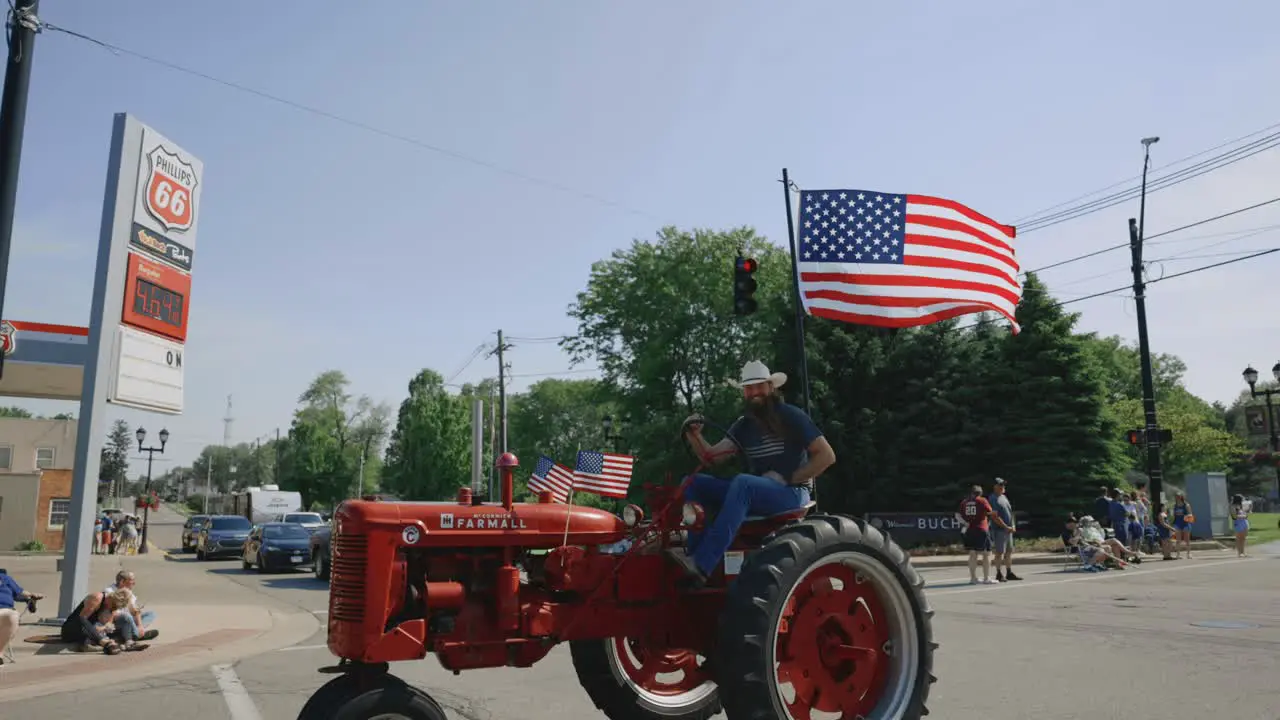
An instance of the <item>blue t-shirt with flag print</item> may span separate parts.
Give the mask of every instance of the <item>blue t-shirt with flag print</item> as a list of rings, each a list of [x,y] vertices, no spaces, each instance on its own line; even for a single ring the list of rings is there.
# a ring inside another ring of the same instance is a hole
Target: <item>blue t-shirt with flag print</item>
[[[807,449],[812,442],[824,434],[801,408],[787,403],[780,403],[777,408],[780,419],[786,430],[781,438],[770,432],[751,416],[741,416],[729,427],[729,434],[736,438],[752,461],[754,474],[760,475],[773,470],[788,482],[794,472],[804,465],[808,458]],[[811,480],[802,485],[812,490],[813,484]]]

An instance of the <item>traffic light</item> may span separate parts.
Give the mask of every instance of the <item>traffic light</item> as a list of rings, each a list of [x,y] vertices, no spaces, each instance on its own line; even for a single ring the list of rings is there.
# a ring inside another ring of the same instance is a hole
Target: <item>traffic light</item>
[[[753,258],[738,256],[735,260],[734,293],[734,310],[736,315],[748,315],[754,313],[758,307],[758,302],[753,298],[758,285],[753,275],[758,268],[758,262]]]
[[[1147,441],[1146,436],[1146,430],[1142,429],[1126,431],[1126,439],[1129,444],[1134,445],[1145,445]],[[1172,430],[1167,428],[1157,428],[1157,436],[1161,445],[1171,444],[1173,436]]]

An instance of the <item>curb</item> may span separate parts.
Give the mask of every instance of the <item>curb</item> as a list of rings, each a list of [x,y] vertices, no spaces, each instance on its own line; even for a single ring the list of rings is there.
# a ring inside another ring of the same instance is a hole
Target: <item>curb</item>
[[[911,557],[911,564],[918,570],[933,568],[968,568],[968,556],[959,556],[931,556]],[[1051,555],[1042,553],[1020,556],[1016,552],[1013,556],[1013,566],[1066,564],[1066,556],[1060,553]],[[1192,543],[1192,551],[1208,553],[1217,552],[1226,552],[1227,549],[1216,543],[1203,543],[1201,548]]]
[[[33,683],[27,682],[15,687],[3,688],[6,678],[22,672],[20,666],[0,672],[0,702],[32,699],[55,694],[130,683],[190,671],[223,661],[231,661],[259,655],[295,645],[314,636],[323,626],[313,613],[269,611],[273,623],[269,630],[254,632],[252,636],[238,638],[224,644],[196,645],[153,662],[148,661],[146,653],[129,656],[127,666],[109,669],[103,667],[69,678],[66,673],[58,675],[59,668],[48,668],[53,678]],[[166,646],[160,643],[151,649],[158,650]]]

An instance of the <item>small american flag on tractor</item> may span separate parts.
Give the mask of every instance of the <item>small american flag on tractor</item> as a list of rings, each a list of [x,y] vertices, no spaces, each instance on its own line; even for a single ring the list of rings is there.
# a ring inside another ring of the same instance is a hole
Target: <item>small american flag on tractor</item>
[[[577,461],[577,465],[574,471],[574,491],[589,492],[606,497],[626,498],[632,474],[634,458],[626,455],[593,451],[579,451]]]

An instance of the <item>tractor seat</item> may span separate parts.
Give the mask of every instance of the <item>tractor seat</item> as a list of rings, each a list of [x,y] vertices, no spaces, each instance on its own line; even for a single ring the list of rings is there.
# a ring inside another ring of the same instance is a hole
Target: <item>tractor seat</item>
[[[787,524],[792,521],[805,517],[816,505],[816,501],[810,501],[803,506],[768,516],[747,516],[738,530],[738,539],[751,538],[760,538]]]

